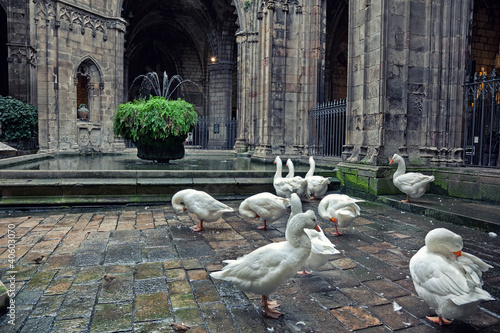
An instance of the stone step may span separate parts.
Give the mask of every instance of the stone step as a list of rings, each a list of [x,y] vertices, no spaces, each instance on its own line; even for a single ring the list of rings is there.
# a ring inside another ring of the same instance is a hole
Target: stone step
[[[1,195],[0,200],[0,206],[41,205],[51,205],[64,204],[68,205],[89,204],[158,203],[169,201],[173,194],[182,189],[191,188],[204,191],[216,197],[247,196],[263,192],[275,193],[271,176],[261,177],[218,177],[210,178],[202,177],[194,178],[190,177],[182,178],[171,177],[167,178],[67,178],[25,178],[3,179],[0,186]],[[340,182],[335,177],[330,177],[331,182],[329,190],[336,190],[340,188]]]

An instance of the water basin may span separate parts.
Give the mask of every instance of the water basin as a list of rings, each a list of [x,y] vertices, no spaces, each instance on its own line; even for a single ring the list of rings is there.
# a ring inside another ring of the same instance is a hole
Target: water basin
[[[194,170],[221,170],[246,171],[250,170],[255,171],[276,171],[276,166],[272,163],[265,163],[253,160],[247,156],[239,156],[235,154],[221,153],[206,154],[198,153],[187,153],[183,159],[170,161],[170,163],[158,163],[151,161],[139,159],[134,153],[126,153],[122,154],[45,154],[41,156],[34,155],[16,159],[5,159],[0,161],[0,170],[33,170],[46,171],[50,170],[69,171],[116,170],[168,171],[179,170],[187,171]],[[295,162],[295,171],[298,173],[305,173],[310,169],[308,165]],[[283,175],[287,174],[288,170],[285,165],[283,168]],[[317,167],[318,172],[324,169],[320,167]]]

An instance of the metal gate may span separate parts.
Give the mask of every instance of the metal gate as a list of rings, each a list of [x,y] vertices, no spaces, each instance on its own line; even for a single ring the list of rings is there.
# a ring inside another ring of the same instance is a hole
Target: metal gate
[[[484,72],[476,73],[471,81],[467,78],[465,102],[466,108],[464,115],[464,164],[470,166],[475,166],[498,167],[500,114],[500,77],[498,77],[494,69],[490,77]]]
[[[309,155],[314,156],[331,156],[340,157],[345,143],[346,123],[346,100],[344,99],[318,105],[312,108],[309,113]]]
[[[199,116],[198,120],[192,132],[189,133],[186,142],[185,146],[192,149],[207,149],[228,150],[232,150],[234,147],[236,138],[237,122],[236,118],[224,117],[217,117]]]

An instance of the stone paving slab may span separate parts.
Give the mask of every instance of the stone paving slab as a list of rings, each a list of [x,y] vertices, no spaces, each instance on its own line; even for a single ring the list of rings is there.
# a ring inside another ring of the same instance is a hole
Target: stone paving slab
[[[272,223],[267,230],[256,230],[260,222],[239,216],[237,209],[242,198],[224,201],[236,210],[224,215],[218,222],[206,223],[204,232],[195,233],[189,228],[199,222],[193,214],[176,215],[170,204],[41,209],[32,211],[0,210],[0,277],[6,286],[10,286],[10,276],[15,278],[15,307],[12,318],[8,313],[0,317],[1,332],[173,332],[171,323],[179,323],[192,327],[188,332],[392,332],[500,332],[500,304],[498,300],[482,303],[479,310],[469,319],[441,328],[425,319],[433,311],[416,295],[408,268],[409,259],[423,245],[425,234],[435,227],[444,227],[463,235],[465,250],[478,256],[495,267],[484,274],[485,289],[498,299],[500,295],[500,239],[491,237],[485,231],[440,221],[435,218],[368,201],[360,204],[363,214],[339,237],[328,236],[341,252],[307,278],[297,276],[283,283],[271,297],[281,304],[280,311],[287,313],[279,319],[272,319],[263,315],[259,306],[260,296],[241,292],[232,283],[210,279],[209,273],[223,268],[222,260],[236,258],[270,242],[283,240],[288,215]],[[334,230],[332,223],[317,218],[326,235]],[[9,232],[15,235],[15,257],[9,255]],[[318,200],[303,203],[304,209],[317,210]]]

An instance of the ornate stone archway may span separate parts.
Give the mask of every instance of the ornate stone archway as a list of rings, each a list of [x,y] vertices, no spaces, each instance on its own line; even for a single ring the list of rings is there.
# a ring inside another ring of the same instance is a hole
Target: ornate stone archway
[[[132,93],[128,98],[133,98],[133,91],[129,89],[136,77],[154,71],[161,77],[164,71],[170,76],[179,75],[184,79],[193,80],[203,91],[191,91],[186,99],[195,105],[196,110],[202,115],[219,116],[230,116],[234,103],[233,97],[237,89],[233,82],[233,74],[236,62],[235,45],[237,15],[234,14],[235,8],[229,0],[209,1],[166,1],[150,0],[141,2],[124,0],[121,15],[128,23],[125,39],[125,68],[126,82],[125,95]]]

